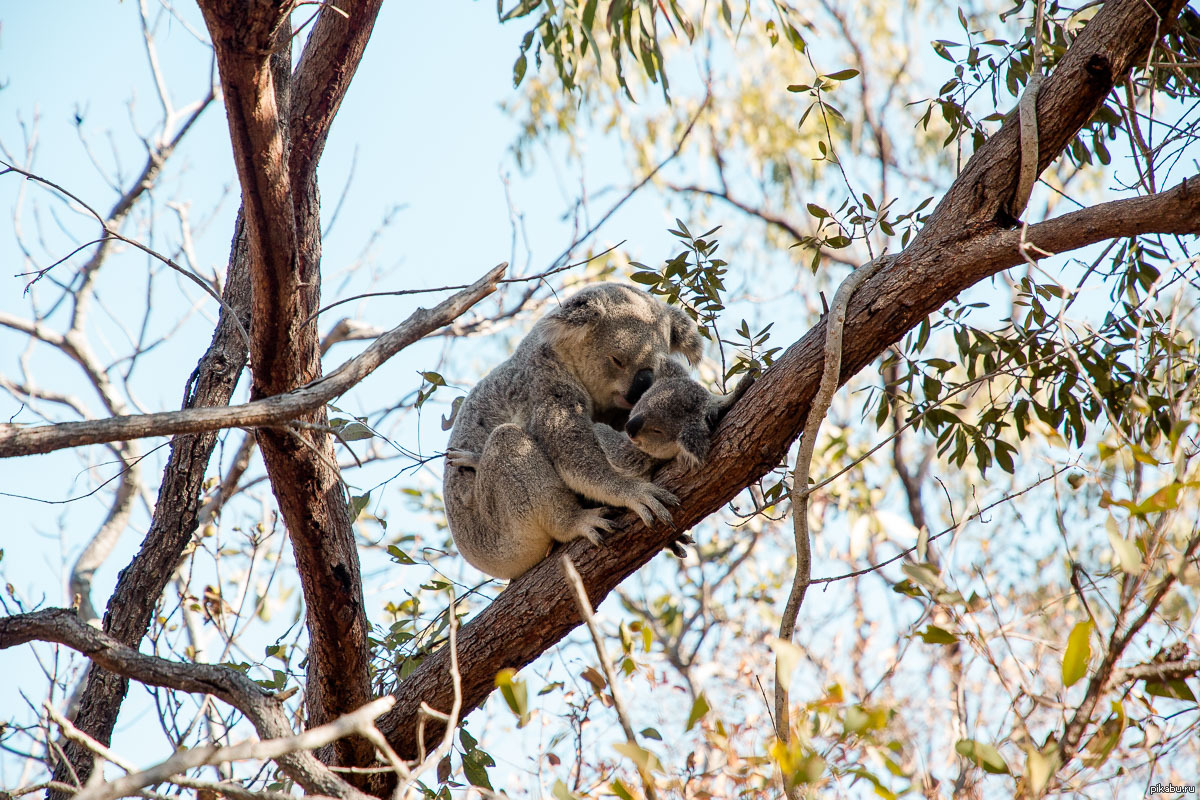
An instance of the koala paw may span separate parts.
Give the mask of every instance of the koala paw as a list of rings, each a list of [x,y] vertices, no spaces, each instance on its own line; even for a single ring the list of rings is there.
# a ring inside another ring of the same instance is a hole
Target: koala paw
[[[601,547],[604,543],[604,535],[612,532],[614,528],[613,523],[602,514],[607,509],[599,508],[585,509],[574,527],[577,538],[585,538],[594,545]]]
[[[649,482],[641,482],[627,507],[636,512],[646,526],[653,526],[655,522],[670,523],[672,518],[667,506],[673,506],[678,505],[678,499],[672,493],[661,487]]]
[[[686,558],[688,552],[685,546],[696,544],[694,539],[690,534],[684,533],[677,536],[663,548],[676,557],[682,559]]]
[[[477,468],[481,457],[481,453],[455,448],[448,448],[445,452],[445,458],[447,466],[473,468]]]

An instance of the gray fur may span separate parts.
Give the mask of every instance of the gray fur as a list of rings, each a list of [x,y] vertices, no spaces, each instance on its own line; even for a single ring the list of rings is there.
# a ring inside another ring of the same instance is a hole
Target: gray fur
[[[582,536],[597,544],[612,525],[597,508],[583,508],[575,493],[589,501],[633,510],[647,524],[671,520],[667,506],[678,502],[669,492],[639,477],[615,470],[602,450],[593,426],[595,419],[624,415],[636,403],[646,370],[683,369],[668,356],[678,352],[694,363],[700,356],[702,341],[691,318],[643,292],[621,284],[605,283],[587,287],[537,323],[510,358],[484,377],[463,402],[450,435],[444,481],[444,500],[451,531],[461,555],[475,567],[498,578],[513,579],[544,558],[554,541],[566,542]]]
[[[595,433],[610,462],[618,469],[637,476],[649,477],[655,467],[667,461],[679,460],[689,469],[698,468],[707,457],[711,442],[711,434],[730,407],[741,397],[753,381],[751,377],[744,378],[730,395],[714,395],[687,375],[687,371],[681,365],[665,365],[656,381],[641,397],[631,411],[623,434],[597,423]]]

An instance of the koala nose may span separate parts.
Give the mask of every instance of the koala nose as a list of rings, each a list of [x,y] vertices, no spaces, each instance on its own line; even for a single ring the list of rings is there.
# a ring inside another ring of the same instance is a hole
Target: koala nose
[[[644,417],[640,415],[629,418],[625,426],[625,431],[631,438],[637,436],[644,424]]]
[[[635,404],[652,384],[654,379],[653,369],[645,368],[638,371],[635,375],[627,392],[624,397],[631,404]]]

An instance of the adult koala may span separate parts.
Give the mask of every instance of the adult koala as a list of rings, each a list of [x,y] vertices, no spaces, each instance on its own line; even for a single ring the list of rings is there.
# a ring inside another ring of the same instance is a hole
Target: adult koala
[[[449,439],[444,480],[444,501],[451,531],[461,556],[480,570],[501,579],[513,579],[543,559],[554,541],[564,542],[583,537],[596,544],[612,527],[599,508],[584,508],[577,495],[600,504],[631,509],[647,524],[671,519],[666,506],[678,502],[672,494],[646,480],[614,470],[599,444],[592,424],[624,417],[676,352],[695,364],[701,355],[702,341],[694,322],[684,313],[643,292],[621,284],[601,283],[585,288],[538,322],[509,359],[486,375],[467,396],[459,410]]]

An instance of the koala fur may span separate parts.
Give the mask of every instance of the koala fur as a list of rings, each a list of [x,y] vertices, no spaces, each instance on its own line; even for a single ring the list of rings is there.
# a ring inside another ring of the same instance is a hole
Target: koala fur
[[[598,423],[594,430],[609,461],[618,469],[637,476],[648,477],[656,466],[671,460],[679,460],[689,469],[697,469],[706,458],[710,447],[712,433],[721,419],[752,383],[752,377],[744,378],[732,393],[716,397],[689,376],[681,365],[664,365],[660,376],[631,409],[624,434]]]
[[[695,364],[703,344],[694,322],[684,312],[631,287],[611,282],[588,286],[538,322],[509,359],[487,374],[465,398],[457,415],[446,452],[444,500],[451,532],[462,556],[481,571],[502,579],[516,578],[545,557],[554,541],[566,542],[582,536],[596,544],[612,527],[599,508],[584,508],[576,494],[591,502],[632,509],[647,524],[671,520],[667,506],[678,502],[672,494],[642,478],[615,469],[604,454],[595,434],[594,420],[625,416],[662,370],[683,370],[669,355],[678,352]]]

